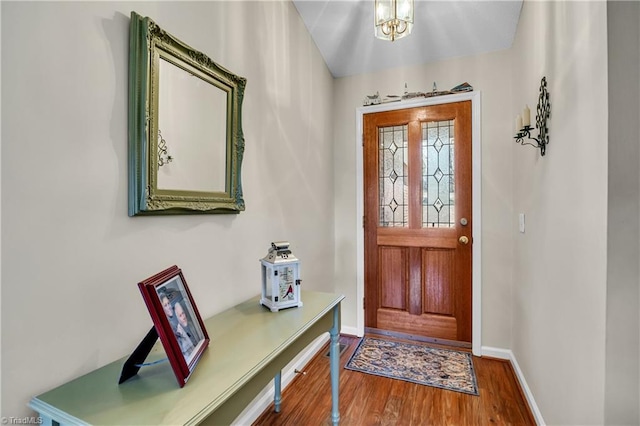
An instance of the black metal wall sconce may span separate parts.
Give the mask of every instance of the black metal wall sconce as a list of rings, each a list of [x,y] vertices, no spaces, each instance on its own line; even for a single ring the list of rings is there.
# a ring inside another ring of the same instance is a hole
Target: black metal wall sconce
[[[541,79],[540,92],[537,106],[536,119],[536,126],[531,128],[530,117],[530,109],[525,105],[522,116],[518,115],[516,119],[516,142],[522,145],[530,145],[540,149],[541,156],[545,156],[546,148],[549,142],[549,137],[547,121],[550,117],[550,105],[549,94],[547,90],[547,85],[546,76]],[[531,136],[531,131],[535,128],[539,130],[538,138]]]

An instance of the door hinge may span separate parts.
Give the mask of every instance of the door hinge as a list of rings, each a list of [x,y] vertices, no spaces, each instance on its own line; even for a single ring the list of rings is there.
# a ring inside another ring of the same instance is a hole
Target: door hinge
[[[363,310],[366,310],[366,299],[367,298],[363,297]]]

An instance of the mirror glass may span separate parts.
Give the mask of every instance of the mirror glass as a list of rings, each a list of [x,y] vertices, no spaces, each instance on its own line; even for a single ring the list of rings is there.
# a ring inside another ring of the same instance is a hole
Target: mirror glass
[[[241,107],[246,80],[219,66],[204,54],[193,49],[157,26],[153,21],[132,12],[130,40],[129,157],[129,215],[205,213],[237,213],[244,210],[240,174],[244,143],[241,125]]]
[[[210,192],[225,192],[226,126],[226,114],[227,92],[187,72],[161,57],[159,71],[158,142],[167,151],[159,151],[158,188],[170,190],[188,190]]]

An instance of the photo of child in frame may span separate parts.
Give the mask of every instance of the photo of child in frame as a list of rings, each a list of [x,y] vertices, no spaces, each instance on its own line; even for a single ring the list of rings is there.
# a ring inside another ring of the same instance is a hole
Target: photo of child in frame
[[[165,314],[187,364],[189,365],[200,346],[204,343],[204,335],[195,316],[194,311],[179,274],[172,279],[155,288],[161,303]]]
[[[155,333],[149,332],[143,343],[148,338],[159,337],[180,387],[184,386],[210,342],[209,336],[186,281],[181,270],[177,265],[173,265],[138,283],[138,286],[153,322]]]

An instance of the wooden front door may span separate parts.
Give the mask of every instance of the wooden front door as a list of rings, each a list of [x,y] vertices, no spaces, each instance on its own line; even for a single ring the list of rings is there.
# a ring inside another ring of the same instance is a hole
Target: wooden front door
[[[365,304],[365,327],[404,333],[423,337],[471,343],[472,329],[472,224],[471,101],[453,103],[368,114],[364,114],[364,188]]]

